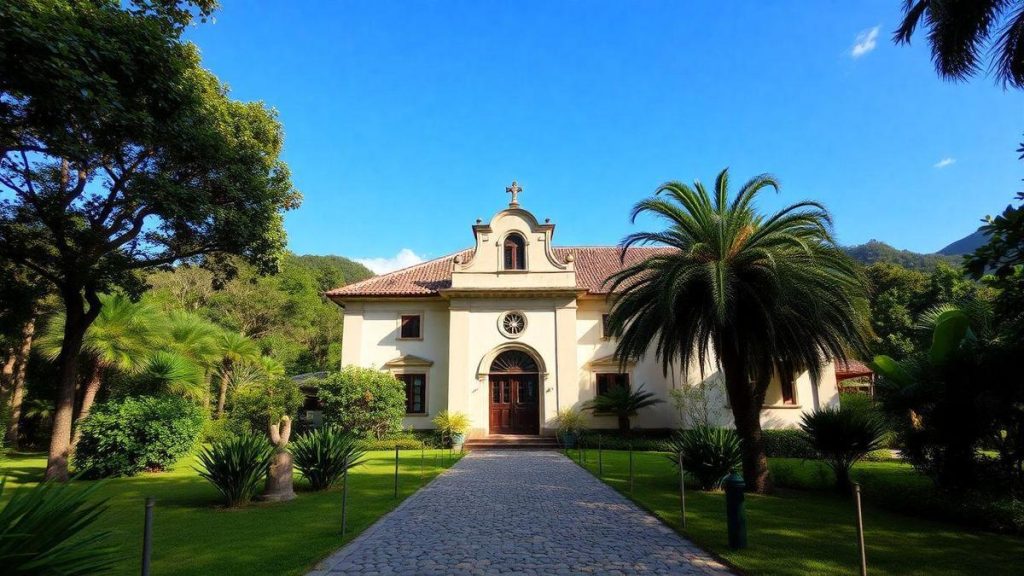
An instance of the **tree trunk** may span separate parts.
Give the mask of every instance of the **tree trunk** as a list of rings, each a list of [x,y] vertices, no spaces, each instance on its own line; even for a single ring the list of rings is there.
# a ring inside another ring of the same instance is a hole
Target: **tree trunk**
[[[618,423],[619,431],[625,435],[630,432],[630,420],[629,416],[618,416]]]
[[[70,449],[73,454],[81,436],[81,423],[89,414],[96,397],[101,387],[103,370],[102,365],[97,361],[93,367],[89,380],[84,391],[79,412],[75,421],[74,432]]]
[[[723,350],[720,358],[725,376],[727,393],[737,432],[741,442],[743,475],[747,490],[759,493],[768,493],[772,491],[760,419],[763,398],[756,392],[755,388],[749,381],[748,372],[740,360],[742,356],[735,350]]]
[[[26,373],[35,331],[35,319],[33,315],[23,327],[21,345],[13,356],[15,361],[10,379],[10,417],[5,434],[6,444],[11,447],[17,449],[19,442],[19,425],[24,394],[24,386]]]
[[[0,393],[7,394],[12,387],[13,377],[17,356],[17,349],[12,345],[7,351],[6,358],[2,367],[0,367]]]
[[[224,416],[226,402],[226,398],[231,372],[231,362],[225,361],[223,366],[219,388],[218,399],[216,411],[216,416],[218,419]]]
[[[86,330],[98,313],[101,305],[95,294],[90,294],[90,306],[87,312],[79,287],[63,286],[60,292],[65,306],[66,316],[61,351],[56,362],[59,376],[57,397],[47,464],[45,475],[45,480],[68,481],[69,457],[78,372],[78,362]]]

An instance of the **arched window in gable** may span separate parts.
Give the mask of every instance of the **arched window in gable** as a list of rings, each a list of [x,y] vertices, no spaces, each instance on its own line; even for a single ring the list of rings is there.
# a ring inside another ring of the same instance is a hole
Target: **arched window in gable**
[[[515,233],[511,233],[505,239],[503,249],[504,270],[526,270],[525,247],[525,240],[522,235]]]

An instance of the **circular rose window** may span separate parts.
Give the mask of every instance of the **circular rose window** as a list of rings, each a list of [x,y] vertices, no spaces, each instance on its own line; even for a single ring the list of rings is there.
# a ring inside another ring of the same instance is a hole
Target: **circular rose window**
[[[527,324],[526,317],[524,313],[517,311],[503,313],[499,318],[499,329],[502,334],[510,338],[517,338],[525,331]]]

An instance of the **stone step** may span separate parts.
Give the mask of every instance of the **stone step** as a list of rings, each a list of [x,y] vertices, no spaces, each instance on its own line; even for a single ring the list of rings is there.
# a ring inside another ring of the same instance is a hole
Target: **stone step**
[[[537,450],[558,450],[559,446],[555,438],[542,436],[491,435],[491,436],[467,440],[464,447],[468,450],[520,450],[524,449]]]

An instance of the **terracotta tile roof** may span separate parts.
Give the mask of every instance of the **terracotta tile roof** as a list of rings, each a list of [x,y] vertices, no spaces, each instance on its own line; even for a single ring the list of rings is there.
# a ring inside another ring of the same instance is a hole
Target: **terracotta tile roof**
[[[446,256],[328,291],[327,297],[403,297],[436,295],[439,290],[451,287],[451,277],[454,257],[461,255],[465,258],[471,255],[473,249],[467,249]],[[563,260],[571,252],[575,257],[577,288],[593,294],[606,294],[609,288],[603,284],[609,276],[624,267],[640,261],[649,256],[669,250],[662,247],[638,247],[629,249],[624,263],[620,263],[620,249],[613,246],[592,246],[588,247],[554,247],[555,256]]]
[[[872,369],[864,363],[853,359],[844,362],[839,360],[835,366],[836,380],[842,380],[873,375]]]

